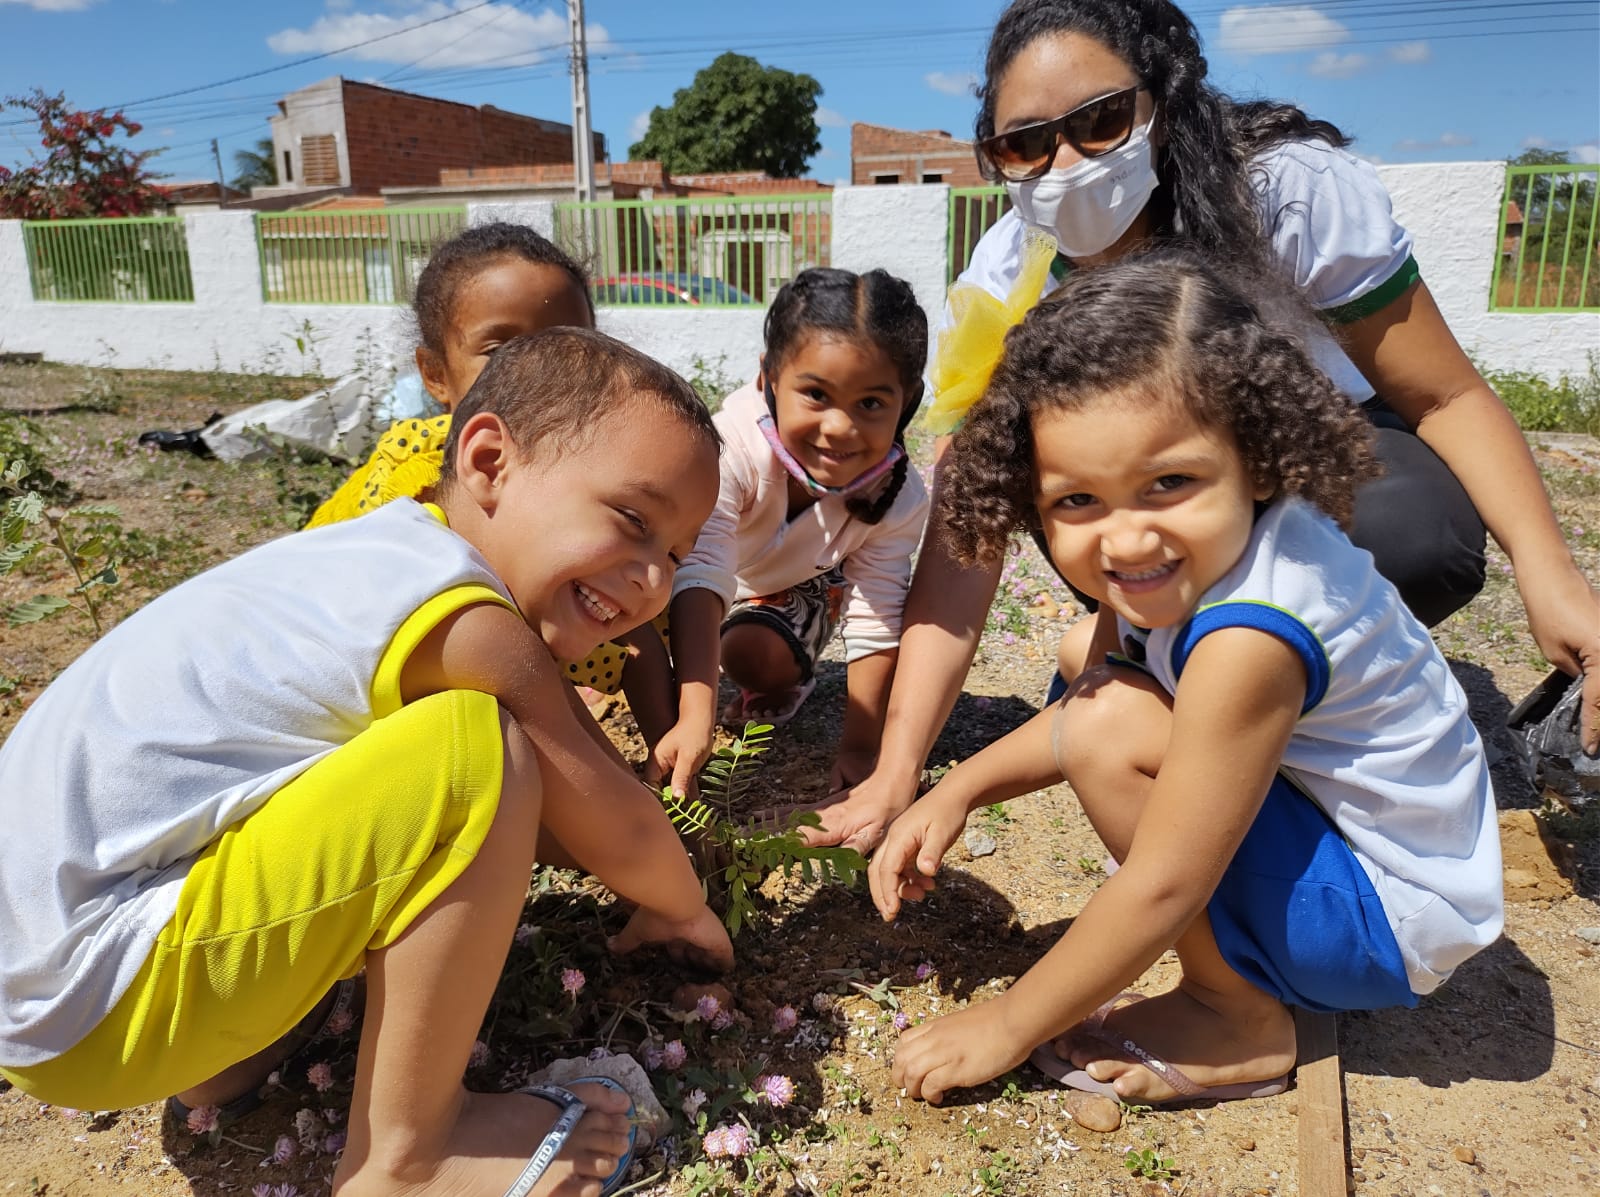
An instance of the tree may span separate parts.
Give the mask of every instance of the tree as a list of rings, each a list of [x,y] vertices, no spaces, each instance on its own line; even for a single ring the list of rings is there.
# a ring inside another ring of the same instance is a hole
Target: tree
[[[247,192],[253,187],[274,187],[278,181],[274,144],[271,137],[258,139],[253,149],[235,150],[232,155],[237,174],[230,182],[230,187]]]
[[[132,137],[142,128],[119,111],[94,110],[82,111],[69,107],[63,94],[50,95],[36,87],[30,95],[7,97],[0,105],[0,110],[19,109],[32,113],[39,123],[41,155],[36,152],[28,165],[13,170],[0,164],[0,217],[49,220],[89,217],[138,216],[164,203],[166,192],[153,181],[158,177],[146,168],[148,162],[159,150],[135,151],[113,140],[119,133]]]
[[[815,112],[822,85],[811,76],[765,66],[747,56],[726,52],[696,74],[690,87],[676,91],[671,107],[654,107],[645,136],[629,148],[630,159],[659,159],[670,173],[695,173],[759,169],[774,177],[796,177],[805,171],[809,158],[821,149]]]

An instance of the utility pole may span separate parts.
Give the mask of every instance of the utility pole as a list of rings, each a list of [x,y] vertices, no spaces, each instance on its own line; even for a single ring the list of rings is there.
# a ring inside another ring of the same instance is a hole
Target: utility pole
[[[217,179],[219,187],[219,206],[225,207],[227,202],[227,190],[219,150],[218,139],[214,138],[210,142],[216,169]]]
[[[585,24],[583,0],[568,0],[571,50],[569,64],[573,87],[573,131],[576,198],[580,201],[591,201],[595,199],[593,140],[591,123]]]

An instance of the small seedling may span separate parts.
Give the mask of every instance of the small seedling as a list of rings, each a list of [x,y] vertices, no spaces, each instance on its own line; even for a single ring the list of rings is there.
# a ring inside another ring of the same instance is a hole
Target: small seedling
[[[8,625],[18,626],[44,619],[70,607],[85,612],[91,621],[97,637],[104,633],[94,595],[95,588],[115,586],[119,581],[116,545],[120,531],[120,514],[114,506],[86,505],[63,509],[49,507],[43,494],[24,482],[29,468],[21,459],[8,462],[0,479],[0,494],[5,496],[0,512],[0,577],[15,572],[46,547],[59,551],[78,581],[69,593],[83,601],[81,608],[67,596],[40,594],[10,608],[5,615]]]
[[[1151,1180],[1164,1181],[1173,1179],[1176,1175],[1175,1158],[1160,1155],[1154,1148],[1134,1149],[1130,1148],[1124,1156],[1124,1166],[1132,1175]]]
[[[1080,872],[1090,876],[1104,875],[1105,871],[1103,863],[1094,857],[1082,856],[1077,859],[1077,866]]]

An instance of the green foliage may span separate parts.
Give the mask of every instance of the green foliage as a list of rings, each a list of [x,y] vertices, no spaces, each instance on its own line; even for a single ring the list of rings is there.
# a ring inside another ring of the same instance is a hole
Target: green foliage
[[[801,876],[808,884],[821,880],[853,885],[866,868],[867,862],[855,849],[833,846],[809,846],[801,835],[800,827],[820,825],[820,818],[813,812],[795,812],[783,830],[760,827],[735,815],[735,805],[749,777],[748,766],[769,748],[772,725],[750,722],[732,743],[717,749],[701,774],[700,787],[707,799],[690,799],[674,794],[669,784],[661,789],[661,799],[675,827],[695,844],[709,901],[722,907],[722,917],[730,934],[735,936],[759,914],[753,893],[774,870]]]
[[[1160,1155],[1154,1148],[1134,1149],[1130,1148],[1124,1157],[1124,1166],[1132,1175],[1155,1181],[1168,1181],[1176,1177],[1176,1162],[1172,1157]]]
[[[1484,377],[1500,396],[1524,431],[1554,431],[1583,433],[1600,436],[1600,353],[1590,350],[1586,374],[1580,376],[1564,375],[1554,382],[1532,372],[1483,370]]]
[[[119,582],[117,546],[120,540],[120,516],[116,508],[102,505],[85,505],[63,510],[49,506],[44,493],[28,488],[27,480],[36,474],[24,460],[8,461],[0,478],[0,495],[4,495],[4,506],[0,510],[0,577],[21,569],[42,550],[53,547],[62,555],[78,581],[69,593],[80,598],[98,636],[104,632],[94,594],[97,588],[114,586]],[[11,607],[6,614],[7,623],[14,627],[41,620],[76,606],[68,596],[40,594]],[[46,470],[43,481],[48,485],[55,481]]]
[[[47,438],[41,429],[30,420],[0,413],[0,462],[6,463],[7,469],[18,467],[20,471],[15,484],[17,488],[39,495],[49,503],[66,503],[73,497],[73,488],[65,481],[57,478],[47,465],[45,449]]]
[[[778,178],[794,178],[804,173],[809,159],[821,149],[815,112],[822,85],[812,76],[765,66],[746,56],[727,51],[697,73],[690,87],[677,90],[671,107],[654,107],[645,136],[628,150],[630,160],[660,160],[670,174],[759,170]]]
[[[692,368],[687,378],[709,411],[714,414],[719,410],[726,396],[739,387],[744,381],[728,374],[726,364],[726,355],[719,355],[713,363],[697,354],[692,360]]]

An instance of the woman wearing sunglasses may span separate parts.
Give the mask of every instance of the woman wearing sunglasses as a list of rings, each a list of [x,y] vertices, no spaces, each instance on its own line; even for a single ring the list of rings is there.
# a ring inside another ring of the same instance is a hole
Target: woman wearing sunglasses
[[[1385,475],[1358,491],[1353,540],[1370,551],[1415,614],[1431,627],[1471,600],[1484,583],[1484,526],[1511,557],[1534,637],[1546,657],[1569,674],[1585,673],[1584,747],[1600,749],[1600,602],[1570,555],[1519,427],[1456,343],[1431,296],[1375,170],[1343,150],[1348,140],[1334,127],[1283,103],[1236,103],[1209,86],[1195,26],[1169,0],[1017,0],[1002,14],[989,44],[977,131],[979,163],[1006,186],[1015,207],[982,238],[962,279],[1003,299],[1021,274],[1029,225],[1053,236],[1060,251],[1042,288],[1052,292],[1066,272],[1113,261],[1137,247],[1181,236],[1229,261],[1291,281],[1324,321],[1307,339],[1317,363],[1371,418]],[[959,693],[997,587],[1000,569],[961,569],[931,525],[907,602],[901,654],[874,773],[824,806],[814,840],[871,849],[914,798],[922,766]],[[1083,670],[1092,620],[1083,621],[1063,640],[1058,684]],[[1094,704],[1115,726],[1117,685],[1101,687]]]

